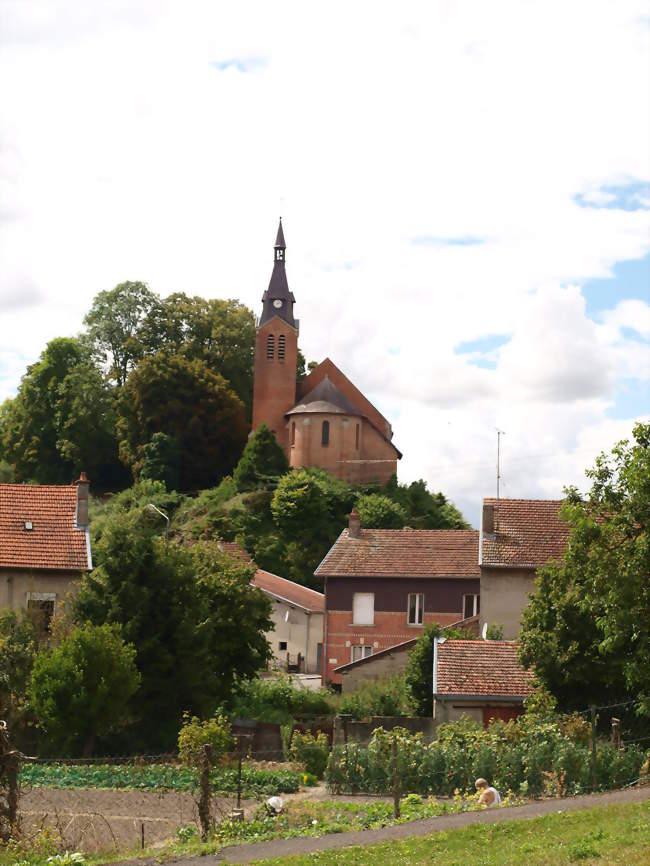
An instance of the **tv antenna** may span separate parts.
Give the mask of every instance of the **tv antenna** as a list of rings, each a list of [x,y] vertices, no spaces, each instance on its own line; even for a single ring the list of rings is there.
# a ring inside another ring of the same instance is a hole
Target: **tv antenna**
[[[500,482],[501,478],[500,469],[500,443],[501,437],[505,435],[505,431],[503,431],[496,427],[497,437],[497,470],[496,487],[497,493],[496,497],[498,503],[500,496]]]

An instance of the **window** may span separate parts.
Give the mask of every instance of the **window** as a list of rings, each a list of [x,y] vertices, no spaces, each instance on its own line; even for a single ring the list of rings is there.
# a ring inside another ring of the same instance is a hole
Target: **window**
[[[358,451],[359,448],[360,432],[360,426],[357,422],[356,426],[355,439],[355,447]]]
[[[351,648],[351,661],[354,662],[372,655],[372,647],[368,645],[352,645]]]
[[[267,359],[273,360],[275,352],[275,339],[273,334],[269,334],[267,337]]]
[[[329,446],[329,427],[330,429],[329,421],[325,420],[322,423],[322,446]]]
[[[279,641],[279,651],[286,651],[287,649],[287,641]]]
[[[285,358],[286,339],[284,335],[279,335],[278,340],[278,360],[284,360]]]
[[[353,624],[364,625],[374,625],[374,593],[353,593]]]
[[[409,625],[423,625],[424,601],[424,593],[410,593],[408,596],[408,604],[407,621]]]
[[[294,446],[295,444],[295,435],[296,427],[295,422],[292,422],[291,427],[291,445]]]
[[[480,613],[480,595],[476,594],[471,594],[467,595],[463,595],[463,618],[467,618],[472,617]]]
[[[56,593],[49,593],[27,592],[27,608],[36,616],[37,622],[37,626],[45,632],[49,631],[51,623],[55,613],[56,605]]]

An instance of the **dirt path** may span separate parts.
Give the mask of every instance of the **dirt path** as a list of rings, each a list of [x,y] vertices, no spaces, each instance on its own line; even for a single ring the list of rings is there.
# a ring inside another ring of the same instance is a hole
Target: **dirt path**
[[[215,866],[219,863],[245,864],[268,858],[280,858],[320,851],[428,835],[477,823],[490,824],[516,819],[528,819],[559,811],[573,811],[603,805],[642,801],[650,798],[650,787],[645,787],[569,798],[534,802],[522,806],[506,807],[489,811],[464,813],[425,819],[381,829],[327,835],[317,838],[277,839],[259,843],[238,845],[226,848],[218,855],[201,857],[201,866]],[[189,858],[173,861],[174,866],[196,866],[196,860]]]

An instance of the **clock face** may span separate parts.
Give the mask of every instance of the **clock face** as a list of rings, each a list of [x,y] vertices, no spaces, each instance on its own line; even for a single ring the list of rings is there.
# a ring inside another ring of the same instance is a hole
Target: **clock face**
[[[274,308],[279,309],[282,307],[282,300],[278,299],[273,300],[273,304]]]

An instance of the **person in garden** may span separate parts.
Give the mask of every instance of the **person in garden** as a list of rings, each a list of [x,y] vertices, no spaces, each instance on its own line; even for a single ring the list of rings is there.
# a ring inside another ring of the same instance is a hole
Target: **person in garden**
[[[475,782],[475,787],[477,791],[481,791],[478,803],[489,808],[501,804],[501,799],[499,793],[495,788],[489,785],[488,781],[483,778],[478,778]]]

